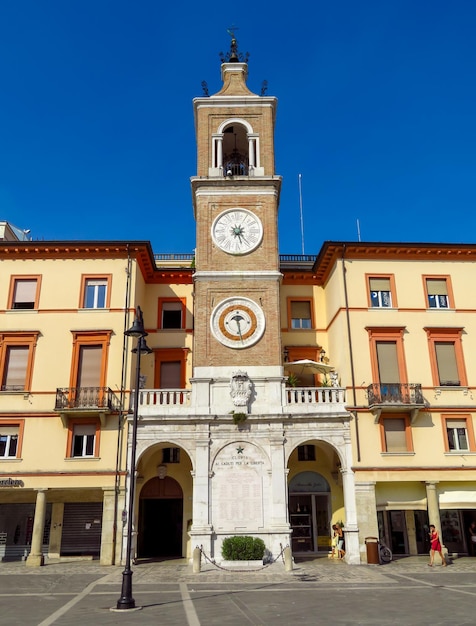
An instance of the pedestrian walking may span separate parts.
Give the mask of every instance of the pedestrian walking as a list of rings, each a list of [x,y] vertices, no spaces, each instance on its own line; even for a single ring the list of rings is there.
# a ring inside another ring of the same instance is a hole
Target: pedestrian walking
[[[441,544],[438,533],[434,525],[430,525],[430,533],[429,531],[430,539],[430,561],[427,566],[433,566],[434,562],[434,558],[435,552],[438,552],[441,558],[442,562],[442,566],[446,566],[446,562],[444,557],[442,553],[442,549]]]

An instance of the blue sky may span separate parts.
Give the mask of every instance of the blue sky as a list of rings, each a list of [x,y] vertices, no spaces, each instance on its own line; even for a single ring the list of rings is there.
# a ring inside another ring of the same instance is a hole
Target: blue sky
[[[301,173],[305,254],[317,254],[324,240],[358,240],[357,219],[362,241],[474,242],[476,227],[476,2],[470,0],[344,0],[246,4],[150,0],[4,0],[0,4],[0,218],[30,231],[33,240],[94,239],[150,239],[155,252],[192,252],[196,241],[189,179],[197,171],[192,98],[202,95],[201,81],[206,79],[211,94],[221,88],[219,52],[229,48],[228,26],[236,24],[240,50],[250,53],[248,86],[258,94],[263,80],[268,80],[268,95],[278,96],[276,135],[276,171],[284,177],[279,214],[281,254],[302,253],[298,177]]]

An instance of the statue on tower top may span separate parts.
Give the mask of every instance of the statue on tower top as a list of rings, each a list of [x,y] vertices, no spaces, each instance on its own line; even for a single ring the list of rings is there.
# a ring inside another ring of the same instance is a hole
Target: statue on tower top
[[[219,54],[222,63],[236,63],[240,62],[244,63],[248,63],[249,53],[247,52],[244,54],[238,51],[238,44],[237,40],[235,36],[235,32],[239,28],[235,26],[231,26],[227,31],[231,38],[230,47],[230,51],[225,54],[221,51]]]

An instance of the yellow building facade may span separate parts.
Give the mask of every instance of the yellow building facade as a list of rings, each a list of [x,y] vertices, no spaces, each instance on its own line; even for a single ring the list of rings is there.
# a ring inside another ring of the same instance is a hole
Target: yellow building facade
[[[41,565],[45,559],[98,558],[107,565],[124,559],[126,521],[133,516],[135,558],[190,557],[196,545],[219,562],[223,538],[236,534],[258,536],[265,541],[267,560],[278,558],[287,544],[295,556],[328,556],[334,523],[344,524],[347,563],[366,562],[366,537],[379,537],[397,554],[421,554],[428,551],[428,523],[438,526],[448,552],[473,554],[467,528],[476,515],[474,413],[475,367],[471,359],[476,338],[475,299],[468,287],[476,246],[324,242],[318,256],[278,255],[278,211],[281,180],[274,167],[275,97],[253,94],[246,85],[248,67],[234,40],[221,68],[223,86],[217,94],[194,99],[198,159],[196,175],[191,177],[197,244],[195,254],[155,255],[148,242],[26,242],[23,231],[5,226],[0,259],[0,559],[24,558],[29,566]],[[140,305],[152,354],[141,359],[137,422],[136,467],[131,469],[131,401],[135,378],[134,342],[124,335]],[[127,505],[131,479],[136,485],[133,511]]]

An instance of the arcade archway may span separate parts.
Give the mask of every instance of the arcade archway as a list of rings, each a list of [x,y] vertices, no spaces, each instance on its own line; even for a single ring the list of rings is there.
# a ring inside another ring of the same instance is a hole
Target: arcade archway
[[[164,478],[155,477],[149,480],[143,487],[140,494],[137,553],[138,558],[161,558],[182,557],[183,515],[183,492],[179,483],[174,479],[168,476]]]

